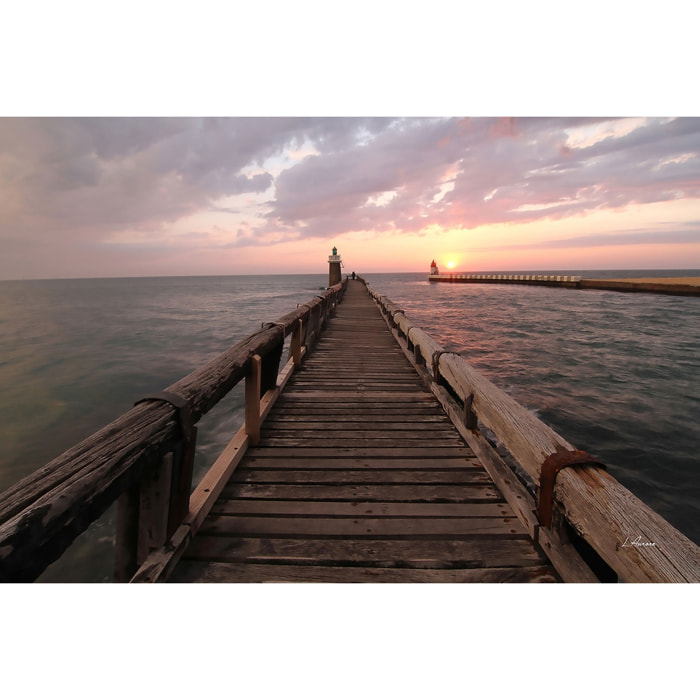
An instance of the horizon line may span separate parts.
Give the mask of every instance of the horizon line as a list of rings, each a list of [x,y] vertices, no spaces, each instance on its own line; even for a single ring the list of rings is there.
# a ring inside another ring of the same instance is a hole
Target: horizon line
[[[277,276],[281,277],[318,275],[324,277],[329,273],[325,272],[308,272],[282,273],[278,272],[258,273],[204,274],[121,275],[78,277],[40,277],[6,278],[0,279],[1,282],[64,281],[119,279],[160,279],[210,277],[240,277]],[[554,268],[546,269],[542,268],[526,269],[471,269],[467,271],[452,269],[442,274],[491,274],[514,273],[540,274],[553,272],[612,271],[676,271],[683,270],[700,272],[700,268],[688,267],[657,268],[617,267],[601,267],[599,268]],[[364,276],[374,274],[430,274],[429,269],[425,271],[391,271],[356,272],[357,275]],[[346,273],[348,277],[353,273]]]

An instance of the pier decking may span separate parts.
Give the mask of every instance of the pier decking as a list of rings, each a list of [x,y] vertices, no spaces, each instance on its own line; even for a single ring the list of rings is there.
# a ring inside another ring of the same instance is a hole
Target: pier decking
[[[120,582],[273,581],[384,582],[700,582],[700,548],[620,484],[596,458],[571,444],[453,352],[442,347],[391,301],[361,280],[344,279],[247,337],[162,391],[143,398],[115,420],[0,494],[0,582],[32,582],[115,502],[114,579]],[[192,479],[198,421],[240,382],[245,383],[245,422],[193,489]]]
[[[262,427],[260,443],[247,452],[171,576],[170,581],[326,581],[343,582],[383,581],[446,582],[555,581],[559,578],[480,463],[408,361],[361,282],[349,281],[344,301],[300,370],[292,377]]]

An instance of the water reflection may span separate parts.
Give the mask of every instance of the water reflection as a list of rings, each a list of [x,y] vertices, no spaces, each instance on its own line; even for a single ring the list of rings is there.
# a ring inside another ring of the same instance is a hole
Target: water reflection
[[[693,298],[506,285],[423,284],[389,275],[367,276],[371,285],[406,310],[407,315],[449,349],[457,350],[470,364],[581,449],[586,449],[602,459],[620,481],[694,540],[700,542],[700,463],[696,452],[700,436],[696,417],[700,412],[700,299]]]

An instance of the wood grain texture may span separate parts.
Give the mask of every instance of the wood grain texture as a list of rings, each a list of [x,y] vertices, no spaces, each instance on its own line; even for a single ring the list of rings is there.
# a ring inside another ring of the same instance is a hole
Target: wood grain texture
[[[172,582],[184,582],[196,580],[208,583],[224,583],[233,581],[252,583],[309,582],[328,583],[347,583],[348,573],[345,567],[313,565],[244,564],[190,560],[172,578]],[[548,566],[446,569],[382,567],[355,566],[351,576],[353,582],[364,583],[551,583],[558,581]]]
[[[82,532],[125,492],[141,482],[149,470],[181,442],[181,430],[175,408],[162,401],[140,403],[105,427],[59,456],[0,495],[0,581],[30,582],[36,579],[46,567],[58,558]],[[194,424],[248,374],[251,358],[257,353],[263,360],[264,382],[275,381],[284,336],[313,315],[326,318],[329,310],[342,295],[345,285],[338,285],[305,305],[297,308],[262,330],[249,336],[166,389],[185,398]]]
[[[314,565],[345,567],[346,582],[354,582],[353,575],[356,566],[387,567],[417,569],[425,568],[451,570],[457,568],[526,567],[546,565],[541,553],[534,548],[529,538],[523,536],[475,535],[462,537],[446,537],[401,539],[372,539],[309,537],[236,537],[232,538],[199,535],[195,537],[181,563],[195,559],[199,560],[238,563],[282,563],[298,565]]]
[[[604,470],[594,467],[562,470],[555,481],[554,502],[570,526],[616,573],[621,582],[700,582],[700,548],[637,498]],[[469,397],[479,422],[488,428],[535,482],[539,483],[541,464],[554,452],[574,450],[574,446],[475,370],[459,355],[446,351],[422,331],[414,327],[409,319],[387,299],[370,292],[402,335],[406,337],[407,346],[419,346],[419,354],[431,371],[436,382],[444,383],[463,403]],[[553,547],[558,547],[559,536],[538,526],[539,535],[529,526],[552,556],[559,561],[561,570],[568,569],[572,575],[584,581],[589,574],[574,559],[564,563],[562,550],[555,552]],[[526,523],[532,517],[520,508],[519,513]],[[440,387],[434,388],[436,392],[445,391]]]
[[[259,444],[246,452],[172,573],[172,581],[549,581],[560,580],[490,478],[401,351],[378,310],[360,283],[350,283],[339,312],[331,319],[261,427]]]

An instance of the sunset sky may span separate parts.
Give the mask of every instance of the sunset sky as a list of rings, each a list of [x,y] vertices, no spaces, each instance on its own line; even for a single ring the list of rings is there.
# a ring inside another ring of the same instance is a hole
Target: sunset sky
[[[700,268],[700,106],[697,84],[697,23],[687,0],[642,3],[623,0],[484,2],[382,0],[266,2],[127,0],[112,2],[31,0],[4,4],[2,16],[0,115],[0,279],[328,272],[327,255],[337,245],[348,272],[414,271],[427,273],[433,257],[442,268],[452,260],[457,271]],[[213,688],[211,669],[238,659],[236,685],[260,694],[260,682],[288,696],[293,680],[312,663],[312,681],[301,684],[306,697],[321,697],[341,676],[347,693],[366,692],[367,679],[387,695],[441,696],[463,686],[464,658],[477,658],[486,694],[494,677],[521,693],[532,655],[511,655],[508,674],[503,674],[502,632],[530,625],[534,590],[484,586],[474,598],[457,586],[437,596],[426,588],[251,587],[242,606],[221,599],[214,615],[191,615],[173,631],[173,608],[200,604],[199,588],[135,597],[130,588],[22,588],[20,599],[4,611],[3,630],[14,650],[3,685],[26,694],[26,678],[48,693],[73,665],[76,647],[85,659],[80,677],[121,689],[111,660],[134,642],[134,619],[151,621],[144,651],[157,668],[171,666],[190,627],[202,639],[218,639],[227,622],[238,634],[222,643],[187,647],[189,675],[172,674],[178,690]],[[670,677],[681,690],[694,668],[693,648],[675,626],[694,602],[660,588],[612,591],[577,587],[553,593],[580,639],[596,644],[627,694],[650,684],[648,673],[624,673],[649,657],[668,695]],[[35,656],[21,652],[37,642],[36,625],[27,625],[27,609],[41,622],[45,674],[36,673]],[[568,665],[546,671],[551,682],[570,681]],[[386,668],[406,669],[407,658],[419,672],[386,674]],[[370,669],[348,682],[347,666]],[[124,693],[132,691],[132,677],[123,673]],[[614,619],[614,634],[599,634]]]
[[[332,246],[337,246],[347,266],[362,272],[425,271],[433,257],[442,268],[450,261],[460,270],[643,268],[700,268],[700,118],[299,118],[0,118],[0,278],[17,278],[314,272],[322,269]]]
[[[683,4],[669,0],[663,13],[635,4],[632,24],[628,4],[591,0],[584,13],[547,0],[456,10],[460,3],[435,0],[429,13],[404,3],[358,1],[351,12],[329,14],[324,3],[242,5],[202,0],[195,14],[169,4],[124,2],[108,18],[84,0],[67,0],[66,4],[27,3],[10,6],[0,56],[6,66],[0,115],[0,279],[68,277],[324,272],[331,247],[337,246],[349,272],[427,271],[433,257],[442,269],[451,261],[459,271],[649,268],[700,268],[700,111],[688,78],[695,63],[695,23],[680,21]]]

